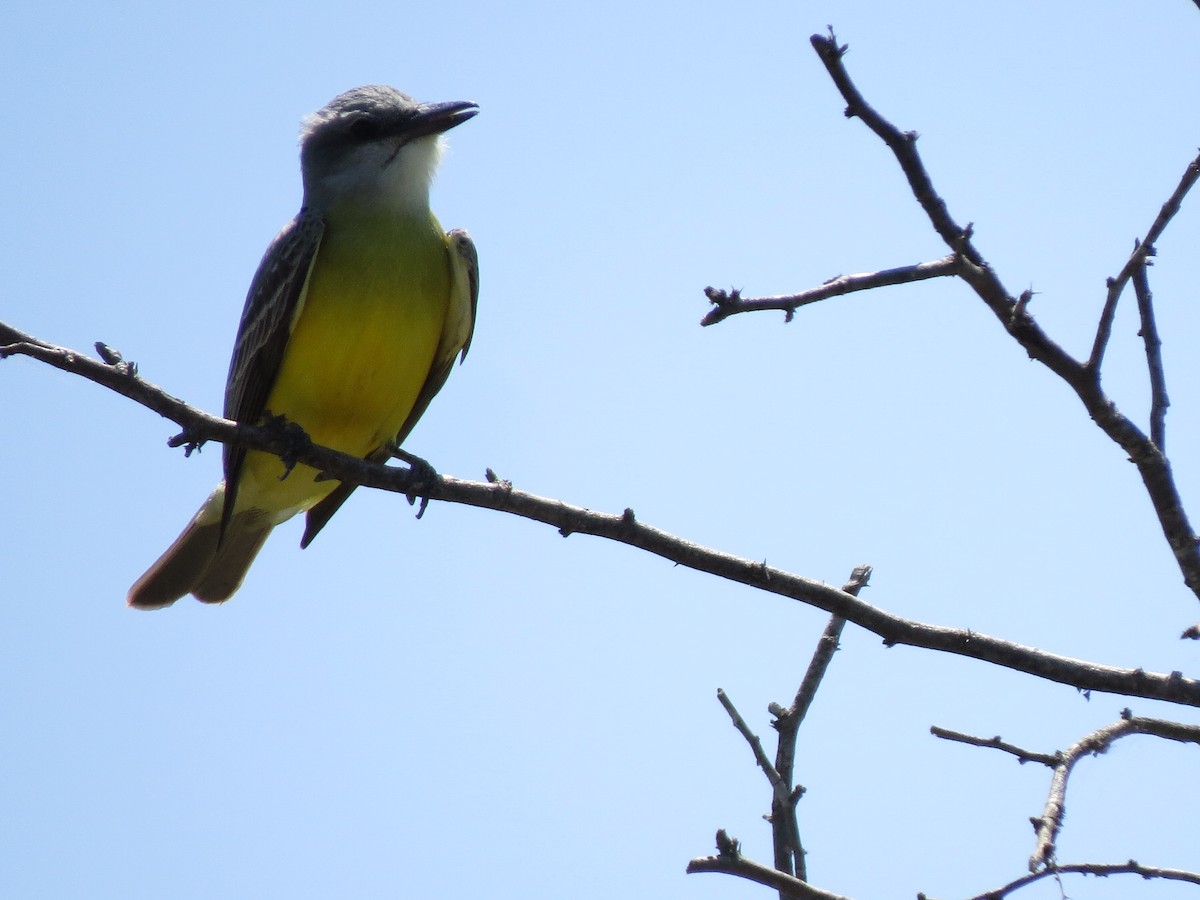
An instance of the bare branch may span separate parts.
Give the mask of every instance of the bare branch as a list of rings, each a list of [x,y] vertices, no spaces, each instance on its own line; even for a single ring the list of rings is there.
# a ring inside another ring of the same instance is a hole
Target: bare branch
[[[750,728],[722,688],[717,690],[718,699],[730,717],[736,729],[740,732],[751,748],[757,764],[763,771],[775,791],[779,791],[781,784],[779,774],[763,749],[761,740]]]
[[[180,424],[201,417],[207,418],[203,412],[169,395],[160,388],[138,377],[136,364],[125,362],[117,352],[102,344],[96,346],[103,357],[118,360],[114,363],[102,362],[70,349],[44,342],[0,321],[0,360],[17,355],[28,356],[67,372],[80,375],[122,395]]]
[[[1123,414],[1101,388],[1098,368],[1076,360],[1043,331],[1026,310],[1028,296],[1015,300],[973,244],[971,227],[962,228],[950,215],[942,198],[938,196],[916,149],[916,132],[902,132],[866,103],[841,62],[846,48],[837,44],[833,35],[813,35],[809,40],[847,103],[846,116],[860,118],[893,152],[931,224],[960,261],[960,274],[1031,358],[1043,363],[1071,386],[1094,421],[1136,463],[1165,536],[1189,589],[1200,599],[1200,547],[1183,507],[1168,461],[1162,450]],[[1162,209],[1142,244],[1151,248],[1181,204],[1183,197],[1200,176],[1200,156],[1189,167],[1178,188]],[[1137,252],[1124,269],[1130,278],[1144,260]]]
[[[1015,755],[1020,763],[1036,762],[1052,768],[1056,767],[1061,761],[1060,755],[1054,754],[1045,754],[1031,751],[1003,741],[998,735],[991,738],[982,738],[942,728],[938,726],[932,726],[930,730],[933,735],[939,738],[975,746],[997,749]]]
[[[1154,256],[1156,251],[1155,245],[1171,220],[1180,210],[1183,199],[1200,178],[1200,155],[1190,162],[1173,193],[1164,204],[1143,238],[1135,243],[1134,250],[1118,275],[1107,280],[1106,301],[1101,313],[1092,350],[1086,365],[1090,369],[1098,372],[1110,337],[1117,304],[1126,284],[1140,271],[1144,271],[1150,257]]]
[[[1139,333],[1144,342],[1151,389],[1150,437],[1159,450],[1165,453],[1165,416],[1170,404],[1166,389],[1161,347],[1153,307],[1153,295],[1148,285],[1148,264],[1139,268],[1134,274],[1132,280],[1138,305],[1141,328]]]
[[[1047,799],[1041,816],[1032,820],[1037,834],[1035,849],[1029,862],[1030,870],[1040,876],[1071,871],[1107,874],[1135,871],[1148,877],[1178,877],[1174,876],[1151,876],[1131,861],[1128,865],[1134,868],[1103,866],[1057,866],[1054,860],[1057,837],[1064,821],[1066,788],[1075,764],[1086,755],[1101,755],[1119,738],[1132,734],[1148,734],[1175,741],[1200,744],[1200,727],[1166,720],[1136,717],[1125,709],[1121,720],[1087,735],[1066,750],[1053,754],[1036,753],[1002,741],[998,736],[986,739],[934,727],[930,730],[935,736],[976,746],[995,748],[1016,756],[1021,763],[1029,761],[1038,762],[1054,770]],[[983,894],[980,898],[998,898],[1035,881],[1036,877],[1026,877],[1013,882],[1003,888]],[[1154,870],[1175,872],[1186,880],[1200,876],[1176,870]]]
[[[773,793],[771,816],[775,868],[807,882],[805,854],[797,817],[797,803],[803,793],[803,788],[795,786],[794,775],[795,759],[799,728],[812,704],[818,689],[839,646],[840,636],[846,623],[845,617],[833,614],[828,622],[818,643],[792,705],[787,710],[773,703],[770,710],[776,717],[773,725],[779,734],[775,764],[779,785]],[[872,570],[870,566],[863,565],[855,568],[842,590],[853,597],[868,583]]]
[[[781,310],[785,312],[785,321],[791,321],[797,308],[832,297],[886,286],[904,284],[933,278],[957,275],[960,268],[958,259],[953,254],[934,261],[869,273],[838,276],[827,281],[819,287],[797,294],[755,298],[743,298],[738,290],[726,291],[709,287],[704,292],[714,306],[701,321],[701,326],[710,326],[736,314],[764,310]]]
[[[1002,886],[974,896],[969,900],[1000,900],[1020,889],[1048,877],[1056,877],[1066,874],[1080,874],[1101,877],[1124,874],[1133,874],[1145,879],[1158,879],[1187,882],[1200,885],[1200,873],[1184,870],[1145,866],[1131,860],[1126,863],[1118,864],[1099,864],[1085,863],[1054,866],[1022,877]]]
[[[844,624],[835,617],[828,623],[811,660],[808,669],[791,707],[780,714],[776,727],[783,733],[795,733],[808,711],[818,688],[838,647],[841,632]],[[861,565],[854,569],[849,580],[842,588],[843,592],[855,597],[867,586],[873,570],[870,565]]]
[[[794,785],[794,766],[798,729],[813,700],[838,644],[846,619],[835,614],[831,618],[818,642],[806,674],[792,706],[786,709],[774,703],[768,708],[776,718],[772,725],[779,733],[775,764],[771,763],[763,749],[761,740],[750,728],[723,690],[718,690],[718,698],[738,730],[750,746],[758,765],[764,772],[772,788],[771,812],[767,819],[771,822],[776,871],[807,882],[805,856],[796,814],[796,806],[805,790]],[[868,583],[872,567],[863,565],[855,568],[842,591],[854,597]],[[780,900],[794,900],[798,895],[780,887]]]
[[[890,147],[899,162],[918,201],[925,211],[935,229],[951,249],[977,268],[986,265],[969,240],[969,230],[958,225],[949,214],[945,203],[937,194],[915,150],[915,145],[918,135],[914,132],[902,132],[884,118],[868,104],[850,78],[841,60],[848,47],[838,45],[831,30],[829,36],[813,35],[810,40],[839,91],[847,103],[845,114],[847,118],[858,117]]]
[[[774,889],[788,895],[807,900],[849,900],[849,898],[816,888],[805,882],[770,867],[741,856],[736,842],[728,838],[723,831],[718,833],[718,855],[693,859],[688,864],[686,870],[688,874],[711,872],[735,875]]]
[[[1085,691],[1100,691],[1200,707],[1200,680],[1185,677],[1179,672],[1163,674],[1099,664],[1051,653],[967,630],[921,623],[890,614],[828,584],[691,542],[637,521],[632,509],[619,514],[601,513],[522,491],[491,475],[487,484],[442,476],[431,479],[400,468],[370,462],[314,444],[297,452],[296,442],[274,429],[242,425],[198,411],[130,372],[128,363],[112,366],[65,348],[46,345],[0,322],[0,340],[15,342],[0,348],[0,358],[17,354],[32,356],[92,380],[138,402],[183,426],[183,432],[170,441],[177,446],[207,441],[234,442],[309,465],[328,477],[362,486],[505,512],[554,526],[565,536],[583,532],[634,546],[684,566],[805,603],[845,619],[880,636],[888,646],[900,644],[951,653],[988,662]]]
[[[1065,796],[1069,777],[1076,763],[1086,755],[1098,755],[1104,753],[1118,739],[1133,734],[1146,734],[1177,741],[1200,744],[1200,727],[1171,721],[1133,716],[1125,709],[1121,720],[1089,734],[1061,753],[1055,767],[1047,800],[1042,815],[1034,820],[1037,836],[1035,848],[1029,863],[1030,870],[1034,872],[1053,866],[1057,835],[1061,829],[1065,813]]]
[[[1123,278],[1107,278],[1106,283],[1106,298],[1100,314],[1090,356],[1085,365],[1090,369],[1098,372],[1102,365],[1104,355],[1111,337],[1113,323],[1121,294],[1128,279],[1127,275]],[[1145,251],[1141,242],[1135,242],[1135,250],[1131,262],[1136,259],[1140,266],[1145,262]],[[1129,269],[1129,262],[1122,273]]]

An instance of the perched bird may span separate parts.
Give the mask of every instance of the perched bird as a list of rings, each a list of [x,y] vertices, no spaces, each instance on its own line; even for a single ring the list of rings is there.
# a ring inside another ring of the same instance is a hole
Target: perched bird
[[[419,103],[392,87],[371,85],[344,92],[304,121],[299,144],[304,196],[299,214],[281,230],[267,250],[252,281],[237,332],[225,391],[224,416],[245,424],[260,424],[266,416],[281,416],[303,428],[315,443],[373,460],[387,459],[390,447],[402,442],[445,382],[456,359],[466,356],[473,332],[478,290],[477,252],[465,230],[443,232],[429,205],[429,187],[442,150],[442,134],[478,113],[473,102]],[[163,608],[188,593],[205,602],[223,602],[235,592],[272,529],[298,513],[307,511],[307,525],[301,545],[306,547],[355,488],[333,480],[318,480],[314,469],[298,464],[287,475],[279,457],[226,444],[223,449],[224,478],[177,539],[129,590],[128,604],[139,609]]]

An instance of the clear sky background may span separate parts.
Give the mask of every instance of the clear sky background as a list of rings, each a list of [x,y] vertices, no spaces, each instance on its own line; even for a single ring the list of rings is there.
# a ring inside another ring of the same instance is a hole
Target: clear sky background
[[[915,129],[936,185],[1011,290],[1036,289],[1032,312],[1074,353],[1088,346],[1105,289],[1200,145],[1200,13],[1192,3],[627,3],[44,3],[1,9],[0,320],[83,351],[104,340],[172,394],[217,412],[244,290],[268,241],[299,207],[298,120],[351,85],[386,81],[424,100],[476,99],[483,112],[455,132],[432,197],[444,225],[469,227],[480,249],[483,285],[474,347],[407,444],[446,474],[481,479],[487,466],[524,489],[607,512],[633,507],[642,520],[702,543],[840,585],[856,563],[876,566],[866,599],[893,612],[1112,664],[1197,675],[1199,647],[1176,636],[1200,617],[1161,536],[1135,472],[1049,372],[1030,362],[965,285],[947,281],[854,295],[805,309],[787,327],[774,312],[701,329],[705,285],[738,286],[755,295],[803,290],[836,275],[932,260],[945,254],[886,149],[844,107],[806,39],[832,22],[865,96],[904,129]],[[0,362],[0,455],[6,474],[0,540],[0,896],[19,898],[744,898],[773,896],[755,884],[683,871],[724,826],[759,860],[770,860],[767,785],[714,697],[721,686],[768,741],[767,702],[791,700],[826,615],[617,545],[485,511],[434,503],[420,522],[400,497],[360,491],[306,552],[299,520],[277,530],[234,601],[215,609],[188,600],[153,615],[125,609],[127,586],[170,542],[220,476],[217,446],[189,459],[165,444],[177,428],[128,400],[27,359]],[[954,657],[897,647],[850,627],[800,739],[801,822],[814,884],[855,897],[974,894],[1022,874],[1049,773],[929,736],[933,723],[1052,752],[1132,707],[1137,714],[1198,717],[1145,702],[1076,691]],[[1199,867],[1197,750],[1134,737],[1077,770],[1059,859]],[[1168,441],[1183,494],[1200,516],[1199,195],[1162,239],[1153,275],[1171,392]],[[1105,385],[1144,424],[1148,394],[1131,301],[1119,315]],[[1194,896],[1195,890],[1128,878],[1067,883],[1073,898]],[[1051,882],[1022,896],[1058,897]]]

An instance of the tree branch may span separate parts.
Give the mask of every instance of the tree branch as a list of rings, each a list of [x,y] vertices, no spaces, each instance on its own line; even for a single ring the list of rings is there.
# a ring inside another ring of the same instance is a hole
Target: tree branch
[[[982,738],[942,728],[938,726],[932,726],[930,730],[934,736],[943,739],[981,747],[997,749],[1015,756],[1020,763],[1036,762],[1051,768],[1057,767],[1062,757],[1058,754],[1046,754],[1028,750],[1003,741],[998,735],[991,738]]]
[[[775,792],[780,791],[782,783],[778,772],[763,749],[761,740],[752,730],[741,715],[723,689],[718,689],[717,696],[719,701],[730,717],[733,724],[751,748],[757,765],[761,768]]]
[[[1141,321],[1140,335],[1144,342],[1151,391],[1150,426],[1150,438],[1161,452],[1165,453],[1165,416],[1170,404],[1166,389],[1165,378],[1160,341],[1153,308],[1153,296],[1148,284],[1148,262],[1135,272],[1132,279]]]
[[[1144,866],[1130,859],[1127,863],[1117,864],[1093,864],[1089,863],[1071,864],[1050,867],[1022,877],[1002,886],[977,895],[969,900],[1000,900],[1020,889],[1048,877],[1056,877],[1066,874],[1094,875],[1100,877],[1123,874],[1135,874],[1144,879],[1158,879],[1188,882],[1200,885],[1200,873],[1184,870]]]
[[[1034,821],[1037,837],[1034,851],[1029,862],[1030,871],[1036,872],[1045,867],[1053,867],[1057,835],[1061,829],[1065,813],[1065,797],[1068,781],[1074,766],[1086,755],[1099,755],[1106,752],[1115,741],[1132,734],[1146,734],[1182,742],[1200,744],[1200,727],[1171,721],[1133,716],[1127,708],[1119,721],[1089,734],[1059,754],[1046,803],[1042,815]]]
[[[741,856],[737,841],[729,838],[722,829],[717,836],[718,855],[692,859],[685,870],[689,874],[705,872],[714,872],[738,876],[774,889],[784,894],[806,900],[850,900],[845,897],[815,887],[794,877]]]
[[[501,511],[555,526],[563,536],[581,532],[630,545],[684,566],[801,602],[841,617],[880,636],[888,646],[904,644],[973,658],[1087,691],[1100,691],[1200,707],[1200,680],[1185,677],[1179,672],[1163,674],[1099,664],[1059,655],[963,629],[921,623],[890,614],[828,584],[691,542],[638,521],[632,509],[616,514],[598,512],[521,491],[489,471],[487,484],[443,476],[430,479],[396,467],[373,463],[317,445],[302,448],[279,429],[242,425],[201,412],[139,377],[131,363],[108,364],[63,347],[47,344],[0,322],[0,340],[13,343],[0,347],[0,357],[28,355],[103,385],[178,423],[184,430],[169,442],[176,446],[199,444],[209,440],[237,443],[309,465],[331,478],[371,488]]]
[[[784,790],[776,791],[772,799],[771,818],[776,868],[807,882],[807,869],[797,816],[797,803],[804,789],[794,785],[794,770],[799,728],[814,700],[817,691],[839,646],[840,636],[846,623],[845,617],[833,614],[819,639],[804,677],[791,706],[785,709],[774,703],[768,708],[776,718],[772,724],[779,734],[775,767]],[[841,589],[855,598],[868,583],[872,570],[870,566],[862,565],[854,569],[849,580]]]
[[[1143,238],[1135,243],[1134,249],[1118,276],[1108,279],[1106,299],[1099,321],[1097,332],[1087,367],[1098,372],[1111,332],[1112,323],[1119,298],[1125,286],[1139,271],[1143,272],[1156,252],[1156,243],[1171,220],[1181,209],[1183,199],[1200,178],[1200,155],[1187,166],[1176,188],[1162,207]]]
[[[973,244],[971,226],[961,227],[951,216],[945,202],[937,193],[916,149],[917,133],[902,132],[869,105],[850,78],[841,60],[847,48],[838,45],[832,31],[829,36],[813,35],[810,41],[847,104],[845,116],[859,118],[891,149],[907,179],[916,200],[926,212],[931,224],[959,261],[958,275],[968,283],[1030,357],[1041,362],[1071,386],[1096,424],[1123,449],[1138,468],[1164,534],[1189,589],[1200,599],[1200,548],[1181,501],[1169,463],[1161,448],[1123,415],[1101,388],[1098,364],[1106,339],[1098,338],[1093,350],[1096,366],[1075,359],[1048,336],[1027,312],[1029,293],[1014,299]],[[1200,177],[1200,156],[1192,161],[1171,198],[1164,205],[1141,244],[1115,281],[1131,278],[1181,204],[1183,198]],[[1110,301],[1101,322],[1108,315],[1110,324],[1117,288],[1110,283]],[[1200,636],[1200,629],[1189,629],[1184,636]]]
[[[1004,742],[998,737],[984,739],[936,727],[930,729],[935,736],[976,746],[995,748],[1013,754],[1022,763],[1029,761],[1039,762],[1054,770],[1048,797],[1042,815],[1032,820],[1037,834],[1037,842],[1029,864],[1030,871],[1037,872],[1047,869],[1061,871],[1054,863],[1056,840],[1065,816],[1065,794],[1070,775],[1075,765],[1086,755],[1099,755],[1106,752],[1115,741],[1131,734],[1148,734],[1175,741],[1200,744],[1200,727],[1172,721],[1133,716],[1127,708],[1119,721],[1089,734],[1066,750],[1052,754],[1036,753]]]
[[[781,310],[785,312],[785,321],[790,322],[799,307],[840,295],[883,287],[960,274],[960,262],[953,254],[934,261],[869,273],[838,276],[827,281],[819,287],[797,294],[755,298],[743,298],[738,290],[726,291],[710,287],[705,288],[705,294],[714,306],[701,321],[702,326],[713,325],[735,314],[765,310]]]
[[[799,727],[809,709],[838,645],[846,619],[834,614],[826,626],[792,705],[786,709],[774,702],[767,707],[775,718],[772,724],[779,734],[775,764],[771,762],[763,749],[761,740],[750,728],[723,690],[718,689],[718,698],[736,727],[748,744],[772,788],[771,811],[767,818],[772,827],[775,870],[803,882],[807,881],[805,858],[796,812],[797,804],[804,792],[804,788],[794,785],[794,764]],[[863,565],[855,568],[842,591],[855,597],[869,580],[872,567]],[[780,900],[795,900],[802,896],[780,887]]]

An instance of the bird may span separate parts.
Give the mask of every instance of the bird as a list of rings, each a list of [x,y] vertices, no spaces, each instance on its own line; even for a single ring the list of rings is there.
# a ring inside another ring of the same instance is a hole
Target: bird
[[[470,235],[460,228],[445,233],[430,208],[429,191],[444,145],[444,133],[478,114],[478,104],[468,101],[421,103],[389,85],[365,85],[342,93],[303,121],[299,140],[303,195],[300,211],[271,242],[250,284],[234,343],[224,397],[224,417],[249,426],[282,419],[299,426],[314,443],[374,461],[383,461],[401,444],[471,346],[479,289],[477,252]],[[208,603],[222,603],[236,592],[272,529],[299,513],[308,514],[301,546],[306,547],[355,489],[299,463],[289,470],[278,456],[224,443],[223,478],[173,543],[128,590],[127,605],[137,609],[160,609],[189,594]]]

